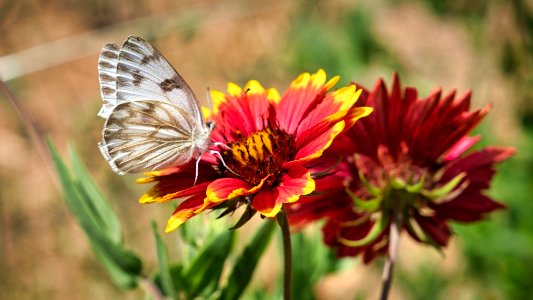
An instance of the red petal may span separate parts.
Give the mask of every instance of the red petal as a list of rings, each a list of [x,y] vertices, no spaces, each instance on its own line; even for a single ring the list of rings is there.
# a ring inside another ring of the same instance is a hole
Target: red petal
[[[470,137],[466,136],[464,137],[458,142],[449,150],[448,150],[443,159],[446,161],[450,161],[454,160],[458,158],[465,152],[469,149],[481,139],[481,135],[477,135],[477,136]]]
[[[325,74],[323,70],[320,70],[314,74],[304,73],[294,80],[289,88],[282,97],[276,108],[277,114],[277,119],[281,127],[287,132],[292,134],[296,134],[301,121],[322,101],[327,90],[330,86],[330,82],[326,83],[325,79]]]
[[[263,129],[264,120],[268,117],[267,112],[268,112],[269,102],[265,93],[255,93],[245,94],[244,92],[238,97],[229,99],[226,106],[225,104],[220,110],[214,117],[215,124],[219,124],[212,133],[212,140],[219,142],[230,142],[239,138],[239,135],[243,136],[247,136],[259,130]]]
[[[265,189],[255,196],[252,203],[255,209],[267,217],[273,217],[278,213],[284,203],[291,203],[297,201],[301,195],[306,195],[314,191],[315,187],[315,183],[308,170],[302,167],[295,167],[282,177],[280,184],[275,189]]]
[[[252,204],[255,209],[262,214],[268,217],[273,217],[281,210],[282,204],[277,201],[278,197],[278,193],[277,189],[264,189],[257,194],[254,198]]]
[[[353,107],[362,91],[360,88],[359,91],[355,85],[350,85],[329,93],[325,95],[322,99],[317,99],[315,106],[309,109],[307,113],[303,117],[297,129],[297,135],[307,130],[311,127],[320,122],[326,120],[338,121],[344,119]],[[368,113],[360,106],[358,110],[360,114],[368,115]]]
[[[469,180],[479,181],[478,176],[485,172],[487,172],[491,170],[494,164],[498,163],[514,155],[515,151],[513,148],[488,147],[478,151],[474,152],[462,158],[451,162],[446,167],[445,173],[443,175],[441,182],[445,182],[450,180],[461,173],[466,172]],[[474,171],[478,170],[480,171],[476,177]],[[490,182],[492,175],[488,179]],[[483,178],[485,181],[487,178]]]
[[[165,179],[158,184],[152,188],[138,200],[143,204],[152,202],[161,203],[167,202],[174,199],[197,195],[203,198],[205,197],[207,188],[210,183],[208,182],[203,183],[181,190],[175,192],[171,192],[170,190],[174,191],[177,188],[173,188]]]
[[[434,206],[434,209],[441,218],[451,219],[464,222],[471,222],[479,220],[483,218],[485,214],[496,210],[506,208],[503,204],[497,202],[473,189],[467,188],[466,190],[453,200]]]
[[[452,233],[451,230],[447,224],[446,221],[437,217],[425,217],[418,215],[413,216],[417,222],[422,230],[431,237],[431,239],[441,246],[446,246]]]
[[[145,173],[150,177],[143,178],[136,181],[140,183],[158,182],[139,200],[141,203],[162,202],[166,202],[176,198],[200,194],[204,196],[207,185],[217,177],[211,165],[204,162],[200,162],[198,173],[198,179],[197,184],[193,186],[193,184],[196,172],[196,162],[191,162],[178,168]]]
[[[342,132],[344,128],[344,123],[343,121],[335,123],[332,121],[323,121],[304,132],[296,138],[296,144],[295,146],[298,151],[295,156],[294,161],[285,164],[284,167],[289,167],[296,164],[301,164],[320,157],[325,150],[330,146],[336,136]]]
[[[251,186],[246,182],[242,180],[235,178],[222,178],[216,180],[209,184],[206,191],[207,197],[208,202],[218,202],[233,198],[239,196],[248,195],[253,193],[257,191],[263,185],[264,179],[260,184],[256,186]]]
[[[301,167],[295,167],[291,169],[290,168],[289,172],[282,177],[281,182],[277,188],[278,192],[278,201],[282,203],[291,203],[297,201],[300,195],[306,195],[312,193],[315,189],[315,181],[311,177],[310,171],[305,168]]]
[[[173,231],[186,221],[200,213],[206,209],[213,207],[215,204],[208,205],[204,205],[204,196],[194,196],[184,201],[178,206],[169,219],[165,231],[168,232]]]
[[[307,224],[318,220],[324,217],[332,217],[336,215],[340,212],[351,208],[352,202],[347,195],[345,191],[343,182],[345,177],[343,172],[338,172],[334,174],[320,179],[315,179],[316,188],[315,190],[319,192],[319,195],[302,197],[297,202],[289,204],[285,206],[289,221],[292,227],[301,227]]]

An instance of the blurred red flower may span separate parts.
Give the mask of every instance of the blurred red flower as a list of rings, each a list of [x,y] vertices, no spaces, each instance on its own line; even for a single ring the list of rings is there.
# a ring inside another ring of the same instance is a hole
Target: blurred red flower
[[[401,88],[399,80],[395,75],[390,93],[381,79],[370,93],[364,90],[357,105],[374,107],[374,113],[358,122],[344,134],[339,135],[323,157],[324,161],[334,162],[339,157],[344,157],[335,174],[316,181],[316,191],[329,191],[320,195],[306,198],[287,207],[289,220],[293,226],[301,226],[325,217],[326,223],[323,229],[325,243],[336,249],[338,256],[353,256],[361,254],[365,262],[371,261],[376,255],[387,253],[390,235],[390,226],[394,223],[417,241],[440,248],[446,246],[452,233],[448,221],[472,222],[482,219],[485,215],[504,206],[485,195],[495,171],[495,165],[513,155],[514,148],[487,147],[477,151],[466,153],[481,137],[468,137],[469,133],[489,111],[489,105],[480,110],[470,111],[471,92],[458,97],[452,92],[443,96],[439,88],[423,99],[418,99],[417,90],[413,88]]]

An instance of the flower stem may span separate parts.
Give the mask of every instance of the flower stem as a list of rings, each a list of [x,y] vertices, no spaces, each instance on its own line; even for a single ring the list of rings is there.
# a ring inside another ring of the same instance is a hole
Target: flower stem
[[[278,224],[280,225],[282,232],[283,245],[284,255],[284,289],[283,293],[284,297],[284,300],[291,300],[291,292],[292,270],[292,254],[290,234],[289,226],[287,216],[284,208],[279,215],[278,213]]]
[[[386,261],[383,269],[382,280],[382,286],[380,298],[382,300],[387,300],[392,283],[394,266],[396,261],[399,246],[400,236],[400,232],[402,225],[403,219],[403,215],[401,211],[395,211],[393,217],[393,221],[390,226],[388,257]]]

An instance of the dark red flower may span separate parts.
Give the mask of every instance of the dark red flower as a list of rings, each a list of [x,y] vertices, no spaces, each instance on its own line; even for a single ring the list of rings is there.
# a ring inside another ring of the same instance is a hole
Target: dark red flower
[[[401,89],[399,78],[394,76],[391,92],[387,89],[383,81],[379,80],[371,93],[364,90],[357,105],[373,106],[374,113],[358,122],[344,134],[338,137],[322,158],[333,161],[338,157],[344,158],[336,173],[317,182],[317,191],[323,186],[331,192],[313,197],[309,197],[288,207],[289,219],[293,225],[300,226],[322,218],[327,219],[323,229],[325,243],[335,248],[339,256],[353,256],[361,254],[365,262],[372,260],[377,254],[386,254],[389,241],[389,228],[393,222],[400,222],[400,227],[417,241],[433,245],[438,248],[446,246],[452,233],[448,221],[472,222],[482,219],[485,215],[504,206],[485,195],[495,171],[495,165],[511,156],[515,151],[511,148],[488,147],[471,153],[466,153],[480,138],[466,136],[489,111],[489,106],[479,110],[470,111],[471,92],[457,97],[454,91],[443,96],[439,88],[423,99],[418,99],[417,90],[413,88]]]

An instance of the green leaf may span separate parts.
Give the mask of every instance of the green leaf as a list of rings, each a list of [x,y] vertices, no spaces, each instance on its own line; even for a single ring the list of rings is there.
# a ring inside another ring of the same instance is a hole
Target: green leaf
[[[187,290],[186,279],[182,277],[183,267],[180,263],[169,266],[168,271],[170,275],[174,289],[178,295],[178,299],[180,299],[179,297],[183,292]],[[158,272],[154,274],[153,279],[154,282],[158,287],[161,291],[164,291],[161,274],[162,273]]]
[[[256,210],[251,207],[251,205],[247,205],[244,212],[243,213],[235,225],[228,229],[233,230],[235,230],[241,227],[247,223],[256,213]]]
[[[245,289],[249,283],[260,258],[267,247],[272,237],[276,227],[274,222],[270,221],[266,221],[257,232],[250,243],[246,246],[237,261],[230,275],[226,286],[223,290],[220,299],[239,299]]]
[[[303,300],[312,299],[316,299],[315,292],[315,286],[317,282],[327,274],[336,270],[339,260],[334,256],[336,255],[323,244],[320,230],[306,231],[305,235],[301,232],[291,235],[293,253],[297,254],[297,259],[293,259],[292,274],[292,293],[293,299]]]
[[[182,277],[187,280],[187,290],[186,290],[189,300],[201,294],[206,295],[213,292],[218,287],[218,283],[222,272],[225,261],[230,253],[232,248],[235,235],[235,231],[228,231],[223,232],[216,237],[206,246],[202,249],[198,255],[194,258],[192,263],[186,268],[182,274]]]
[[[136,254],[125,248],[120,245],[113,244],[107,239],[100,239],[98,235],[91,234],[89,238],[94,251],[110,275],[112,279],[118,287],[125,289],[133,288],[137,286],[137,278],[140,274],[142,269],[142,263]]]
[[[110,204],[103,196],[88,173],[85,167],[73,147],[69,147],[69,154],[71,158],[74,173],[83,190],[87,193],[87,197],[92,200],[88,203],[91,203],[95,214],[98,218],[98,222],[104,234],[105,234],[114,242],[119,244],[122,240],[122,234],[119,221]]]
[[[173,299],[177,299],[177,294],[173,284],[172,276],[169,268],[168,259],[168,253],[166,247],[163,242],[161,237],[157,231],[157,224],[154,222],[152,222],[152,227],[156,245],[156,250],[158,261],[160,278],[161,282],[162,291],[165,296],[169,296]]]
[[[137,277],[141,272],[142,264],[137,255],[121,246],[121,241],[120,230],[118,222],[110,227],[108,222],[102,220],[107,217],[117,218],[110,206],[106,212],[101,211],[105,205],[97,202],[107,202],[101,195],[93,181],[86,172],[79,159],[75,158],[77,166],[77,174],[81,175],[81,179],[73,176],[60,156],[55,146],[49,141],[49,148],[60,180],[67,205],[71,211],[76,217],[86,234],[97,257],[106,269],[114,283],[120,288],[134,288],[137,284]],[[109,229],[116,225],[119,229]]]

